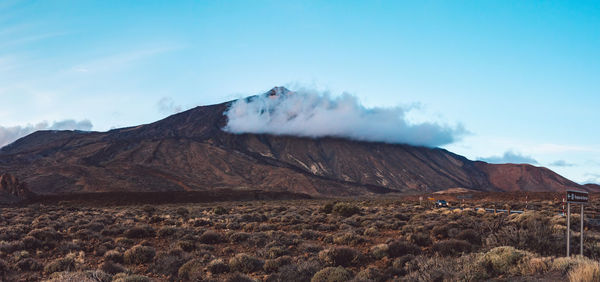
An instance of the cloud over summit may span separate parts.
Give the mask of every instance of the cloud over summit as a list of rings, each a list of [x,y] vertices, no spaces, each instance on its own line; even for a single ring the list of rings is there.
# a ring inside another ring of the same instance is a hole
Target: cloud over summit
[[[225,113],[228,118],[228,124],[222,129],[228,132],[239,134],[244,133],[286,135],[317,138],[322,137],[335,137],[346,138],[354,140],[416,145],[420,146],[435,147],[452,143],[459,139],[467,132],[462,125],[452,126],[432,122],[416,123],[411,123],[407,120],[406,115],[410,108],[395,107],[384,108],[380,107],[368,108],[362,105],[355,96],[344,94],[338,97],[332,97],[327,93],[321,93],[309,90],[291,92],[284,88],[276,88],[265,94],[235,101]]]

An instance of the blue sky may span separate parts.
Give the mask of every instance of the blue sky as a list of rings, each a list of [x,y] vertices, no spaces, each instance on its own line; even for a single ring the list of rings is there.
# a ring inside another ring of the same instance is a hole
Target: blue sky
[[[577,182],[600,182],[600,131],[598,111],[600,104],[600,4],[596,1],[102,1],[21,1],[1,0],[0,8],[0,127],[14,129],[51,127],[53,123],[73,119],[75,125],[89,119],[94,131],[151,122],[166,116],[176,109],[214,103],[263,92],[277,85],[314,88],[338,95],[345,92],[356,95],[363,104],[372,107],[387,107],[397,105],[420,105],[408,115],[413,122],[430,121],[448,124],[462,124],[470,133],[460,141],[443,147],[472,159],[524,162],[548,167]]]

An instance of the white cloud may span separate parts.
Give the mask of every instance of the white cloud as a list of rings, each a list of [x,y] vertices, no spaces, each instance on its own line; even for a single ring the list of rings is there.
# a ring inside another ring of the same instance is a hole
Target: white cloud
[[[574,164],[566,162],[565,160],[558,160],[549,164],[549,166],[562,167],[568,167],[575,166]]]
[[[484,161],[490,163],[500,164],[505,163],[512,163],[519,164],[523,163],[530,164],[538,164],[538,161],[533,158],[529,156],[526,156],[516,152],[515,152],[511,150],[505,152],[502,156],[494,156],[483,158],[479,158],[479,160]]]
[[[411,123],[406,119],[406,114],[410,109],[399,107],[382,108],[378,107],[368,108],[362,105],[355,96],[344,94],[339,97],[332,98],[329,94],[305,89],[295,92],[289,92],[284,88],[276,88],[277,91],[245,99],[240,99],[233,103],[226,113],[229,121],[223,130],[234,133],[263,133],[279,135],[287,135],[307,137],[338,137],[366,141],[407,144],[434,147],[454,142],[468,132],[461,125],[451,126],[431,122]]]

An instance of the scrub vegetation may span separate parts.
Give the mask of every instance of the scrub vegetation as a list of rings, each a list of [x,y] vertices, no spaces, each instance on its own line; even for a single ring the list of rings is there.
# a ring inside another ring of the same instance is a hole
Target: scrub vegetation
[[[452,203],[449,208],[432,208],[416,200],[399,199],[249,201],[185,204],[98,206],[93,207],[72,203],[49,205],[36,204],[23,207],[5,207],[0,209],[0,280],[5,281],[409,281],[479,281],[493,279],[526,281],[537,280],[599,281],[600,277],[600,230],[586,219],[585,257],[564,258],[566,221],[557,211],[557,204],[551,201],[531,202],[535,209],[519,214],[496,213],[473,209],[467,204],[462,210]],[[573,254],[579,251],[579,215],[572,215]],[[590,218],[595,216],[596,206],[588,206]],[[497,204],[504,207],[509,202]]]

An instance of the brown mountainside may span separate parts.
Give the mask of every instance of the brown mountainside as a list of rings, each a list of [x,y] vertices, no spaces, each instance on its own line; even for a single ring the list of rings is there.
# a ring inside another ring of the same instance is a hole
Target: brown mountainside
[[[228,102],[215,105],[197,107],[151,124],[102,132],[58,131],[39,131],[0,149],[0,172],[10,172],[28,184],[32,191],[43,194],[79,192],[201,191],[215,189],[255,189],[304,193],[312,195],[360,195],[385,192],[436,191],[452,188],[465,188],[486,191],[559,191],[585,188],[547,169],[528,165],[497,165],[472,161],[443,149],[357,141],[335,138],[304,138],[258,134],[230,134],[221,130],[228,120],[223,114],[229,106]]]

